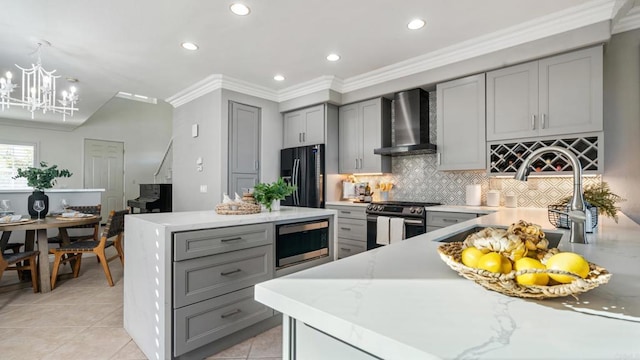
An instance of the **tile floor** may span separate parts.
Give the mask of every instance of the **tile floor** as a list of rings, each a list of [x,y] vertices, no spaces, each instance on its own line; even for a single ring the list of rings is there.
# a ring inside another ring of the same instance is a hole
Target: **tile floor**
[[[122,302],[123,280],[123,268],[117,260],[109,262],[115,286],[109,287],[101,267],[93,257],[83,259],[80,277],[73,279],[59,280],[54,290],[47,294],[33,293],[31,287],[13,291],[4,286],[17,282],[16,271],[6,271],[0,282],[0,360],[50,359],[81,359],[85,360],[102,359],[147,359],[123,328],[123,306]],[[279,326],[206,359],[255,359],[268,360],[281,359],[282,355],[281,327]],[[67,264],[60,272],[69,273],[70,269]]]

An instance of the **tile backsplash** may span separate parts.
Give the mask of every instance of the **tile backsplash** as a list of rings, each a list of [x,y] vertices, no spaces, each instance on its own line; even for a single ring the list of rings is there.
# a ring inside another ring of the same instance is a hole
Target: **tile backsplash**
[[[389,195],[389,200],[432,202],[438,202],[448,205],[464,205],[466,200],[465,190],[467,185],[474,184],[480,184],[482,189],[482,205],[486,205],[486,193],[490,190],[499,190],[501,194],[501,205],[504,205],[504,195],[513,194],[517,196],[519,207],[546,207],[557,202],[561,199],[572,194],[573,182],[571,177],[530,177],[526,183],[514,179],[489,177],[485,170],[473,171],[437,171],[436,154],[429,155],[415,155],[394,157],[392,161],[392,174],[387,174],[380,176],[357,176],[359,181],[368,181],[373,184],[380,182],[392,182],[394,186]],[[430,139],[432,143],[436,143],[436,94],[433,90],[429,95]],[[600,184],[601,176],[583,177],[583,185]],[[374,193],[374,199],[378,198]]]

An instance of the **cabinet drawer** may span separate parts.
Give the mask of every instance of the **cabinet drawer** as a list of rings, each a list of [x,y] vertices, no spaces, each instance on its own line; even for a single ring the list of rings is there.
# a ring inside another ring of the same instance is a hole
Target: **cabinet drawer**
[[[174,311],[174,356],[179,356],[251,325],[268,318],[273,315],[272,309],[254,300],[254,286],[212,299],[200,302]]]
[[[466,213],[444,212],[437,212],[427,211],[427,226],[434,226],[443,227],[453,225],[466,220],[472,219],[477,217],[477,214],[473,213]]]
[[[363,241],[366,241],[366,220],[358,220],[342,218],[338,218],[338,237],[346,238]]]
[[[273,245],[265,245],[257,247],[188,260],[174,263],[174,308],[178,308],[253,285],[259,282],[271,279],[274,271],[273,256]]]
[[[355,241],[350,239],[338,238],[338,258],[340,259],[366,251],[366,241]]]
[[[346,218],[362,220],[366,220],[366,207],[351,206],[347,206],[339,205],[337,206],[326,206],[326,208],[334,209],[338,211],[338,218]]]
[[[256,224],[250,225],[203,230],[183,232],[178,232],[173,234],[174,244],[174,260],[177,261],[221,253],[264,245],[272,244],[273,240],[273,224]]]

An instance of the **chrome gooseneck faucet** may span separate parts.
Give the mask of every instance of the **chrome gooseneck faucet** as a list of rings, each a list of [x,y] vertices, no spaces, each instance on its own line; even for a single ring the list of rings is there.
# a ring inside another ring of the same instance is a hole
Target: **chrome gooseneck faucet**
[[[522,181],[526,181],[530,171],[531,163],[542,154],[550,152],[559,154],[564,156],[571,164],[573,172],[573,196],[570,202],[570,208],[568,213],[566,213],[569,217],[571,223],[570,236],[570,242],[575,243],[586,243],[585,220],[586,220],[585,205],[582,192],[582,170],[580,162],[574,153],[567,149],[557,146],[549,146],[534,150],[523,162],[513,178]]]

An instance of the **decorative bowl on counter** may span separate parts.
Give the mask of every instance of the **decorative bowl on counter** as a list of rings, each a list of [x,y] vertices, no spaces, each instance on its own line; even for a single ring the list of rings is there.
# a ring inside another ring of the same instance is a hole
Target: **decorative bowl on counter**
[[[464,248],[464,242],[452,242],[441,245],[438,249],[440,257],[446,264],[460,275],[481,285],[490,290],[514,297],[540,299],[562,297],[571,295],[577,299],[576,295],[588,291],[608,282],[612,275],[604,268],[589,262],[589,272],[585,278],[566,271],[550,269],[528,269],[517,271],[513,270],[508,273],[496,273],[481,269],[469,267],[462,263],[462,252]],[[515,280],[518,275],[540,273],[566,275],[576,278],[572,283],[552,285],[521,285]]]

